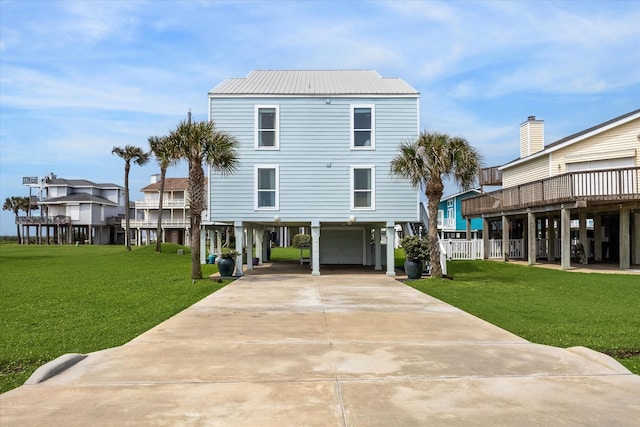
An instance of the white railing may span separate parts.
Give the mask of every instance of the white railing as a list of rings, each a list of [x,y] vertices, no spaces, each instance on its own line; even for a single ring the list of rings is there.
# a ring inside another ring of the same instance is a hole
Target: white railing
[[[455,218],[451,218],[449,217],[445,218],[441,217],[438,217],[438,223],[437,225],[438,229],[455,229]]]
[[[509,258],[520,259],[524,259],[524,246],[525,242],[524,239],[509,239]],[[502,246],[502,240],[498,239],[494,240],[493,239],[489,241],[489,246],[490,250],[489,257],[490,258],[494,259],[503,257]]]
[[[135,202],[135,209],[159,209],[159,200],[140,200]],[[163,209],[170,209],[175,208],[182,209],[186,209],[189,207],[185,201],[186,200],[175,200],[171,201],[163,200]]]
[[[190,220],[178,219],[180,220],[162,219],[162,228],[184,228],[190,224]],[[130,228],[157,228],[157,220],[130,220]],[[124,228],[124,220],[122,225]]]
[[[478,239],[468,240],[453,239],[443,240],[445,248],[447,248],[447,260],[469,260],[484,259],[484,252],[483,241]]]

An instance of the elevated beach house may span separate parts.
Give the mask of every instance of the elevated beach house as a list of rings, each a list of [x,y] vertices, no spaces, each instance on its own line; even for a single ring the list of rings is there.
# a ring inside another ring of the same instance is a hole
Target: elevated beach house
[[[188,178],[165,178],[163,201],[163,207],[161,227],[161,241],[185,245],[189,245],[190,239],[190,218],[188,188]],[[159,174],[153,174],[151,178],[151,183],[140,190],[145,197],[141,200],[136,200],[134,206],[135,210],[129,225],[135,234],[135,242],[140,245],[156,239],[157,225],[159,213],[159,203],[161,183]]]
[[[110,183],[97,183],[84,179],[62,179],[52,173],[39,180],[35,178],[30,186],[36,190],[38,196],[31,196],[33,205],[37,205],[40,209],[40,215],[30,215],[16,218],[16,223],[23,227],[36,229],[36,243],[59,243],[113,244],[124,242],[124,234],[121,225],[125,212],[124,188],[118,185]]]
[[[503,189],[462,201],[462,214],[467,218],[484,218],[484,256],[508,258],[516,256],[527,259],[531,265],[538,259],[553,262],[559,259],[563,269],[569,269],[571,261],[584,264],[593,262],[616,264],[623,270],[640,264],[640,110],[635,110],[559,140],[545,146],[543,122],[532,116],[520,126],[520,157],[498,168],[494,177],[501,177]]]
[[[323,264],[369,265],[380,271],[386,264],[386,274],[394,275],[394,225],[417,221],[419,217],[418,193],[408,181],[391,176],[389,163],[401,142],[416,138],[419,128],[419,92],[400,79],[382,77],[374,71],[364,70],[355,71],[285,70],[281,71],[253,71],[246,78],[228,78],[209,92],[209,116],[218,129],[230,132],[239,140],[239,168],[235,174],[222,177],[213,170],[209,170],[210,221],[234,226],[235,240],[247,248],[255,248],[255,257],[262,263],[268,232],[283,227],[303,227],[311,232],[310,262],[312,275],[319,275]],[[242,275],[242,269],[236,261],[236,275]]]

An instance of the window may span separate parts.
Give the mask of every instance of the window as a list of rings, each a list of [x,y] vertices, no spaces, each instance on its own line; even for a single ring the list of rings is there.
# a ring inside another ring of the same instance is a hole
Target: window
[[[261,106],[259,105],[255,107],[255,143],[256,149],[273,149],[277,150],[279,147],[279,106],[275,105],[269,105]]]
[[[370,166],[353,166],[351,174],[351,209],[368,209],[370,210],[375,208],[375,199],[374,195],[375,187],[374,185],[375,171],[374,167]]]
[[[255,209],[275,210],[279,209],[279,170],[278,166],[272,165],[255,165]]]
[[[351,146],[355,149],[375,149],[375,110],[373,105],[351,105]]]

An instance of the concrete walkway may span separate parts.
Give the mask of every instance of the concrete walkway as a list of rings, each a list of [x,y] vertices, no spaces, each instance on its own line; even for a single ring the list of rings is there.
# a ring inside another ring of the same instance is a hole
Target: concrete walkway
[[[39,384],[23,386],[0,396],[0,426],[179,425],[208,426],[300,426],[549,425],[638,426],[640,418],[640,379],[604,355],[583,348],[565,349],[536,345],[404,285],[382,273],[334,274],[329,270],[314,278],[306,271],[285,273],[259,268],[122,346],[94,353],[67,370]]]

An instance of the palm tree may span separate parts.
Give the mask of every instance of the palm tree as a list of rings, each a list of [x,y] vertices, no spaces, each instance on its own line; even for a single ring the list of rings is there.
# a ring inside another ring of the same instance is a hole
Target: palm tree
[[[161,174],[160,191],[159,198],[158,217],[156,235],[156,252],[161,253],[162,233],[162,220],[163,200],[165,184],[166,172],[169,166],[175,165],[179,160],[179,154],[176,148],[176,145],[166,136],[161,137],[153,136],[148,138],[151,153],[153,153],[160,168]]]
[[[142,148],[130,145],[126,145],[124,148],[116,146],[112,148],[112,153],[124,159],[125,161],[125,209],[125,242],[127,251],[131,251],[130,234],[129,196],[129,185],[128,180],[132,160],[136,164],[142,166],[148,162],[150,154],[143,151]]]
[[[14,196],[6,198],[4,203],[2,209],[12,211],[17,219],[21,210],[28,212],[29,206],[30,205],[28,197],[17,197]],[[16,225],[18,242],[21,242],[21,238],[20,227],[16,220]]]
[[[443,179],[451,179],[465,190],[471,188],[481,167],[481,157],[477,150],[464,139],[459,137],[452,137],[444,133],[423,131],[415,141],[402,143],[399,148],[399,153],[391,160],[391,170],[392,174],[409,179],[415,188],[423,186],[428,202],[428,232],[429,244],[431,249],[432,277],[442,277],[442,267],[440,263],[440,253],[437,232],[437,218],[438,206],[444,191]]]
[[[234,137],[227,133],[216,130],[213,122],[204,121],[192,123],[189,115],[189,120],[180,122],[175,130],[171,131],[169,138],[179,151],[180,157],[186,159],[189,165],[188,189],[189,199],[191,241],[192,279],[202,279],[200,260],[200,229],[202,212],[206,209],[205,184],[203,161],[209,165],[216,171],[224,175],[232,174],[237,169],[238,159],[236,149],[237,141]]]

